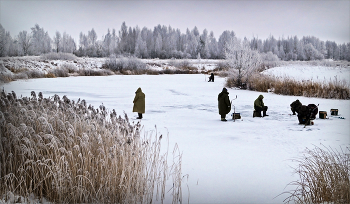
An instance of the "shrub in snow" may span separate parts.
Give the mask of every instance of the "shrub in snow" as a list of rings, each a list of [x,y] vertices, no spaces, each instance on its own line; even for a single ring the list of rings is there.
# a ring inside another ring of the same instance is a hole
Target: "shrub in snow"
[[[313,149],[306,149],[302,157],[295,160],[299,165],[294,169],[295,173],[299,176],[299,180],[291,182],[289,186],[296,186],[296,189],[289,192],[285,192],[284,194],[291,194],[283,201],[286,203],[299,203],[303,204],[314,203],[350,203],[350,149],[348,146],[345,151],[339,151],[332,149],[316,147]]]
[[[197,70],[198,69],[194,67],[189,60],[185,59],[182,60],[172,59],[170,60],[169,61],[169,65],[181,69],[193,70]]]
[[[77,72],[77,68],[76,65],[69,63],[64,63],[60,65],[61,70],[62,69],[66,69],[69,73],[75,73]]]
[[[280,61],[277,55],[272,53],[271,51],[266,53],[261,53],[260,56],[261,54],[262,66],[260,66],[264,69],[266,68],[270,68],[278,66],[280,63]],[[260,70],[258,71],[262,71],[264,70]]]
[[[216,67],[212,70],[215,71],[227,71],[229,68],[229,63],[226,61],[221,61],[220,59],[220,61],[216,63]]]
[[[107,68],[113,71],[118,71],[120,72],[128,70],[136,73],[138,72],[142,72],[142,71],[147,69],[147,64],[144,63],[140,60],[138,58],[132,57],[126,58],[128,57],[116,58],[116,56],[114,54],[107,59],[102,67]]]
[[[42,54],[40,57],[40,59],[45,60],[73,60],[77,58],[74,54],[70,53],[64,53],[60,52],[56,53],[57,52],[50,52],[52,53]]]
[[[60,67],[62,68],[58,68],[50,70],[49,73],[52,74],[57,77],[66,77],[70,76],[68,74],[68,70],[64,68]]]
[[[92,105],[87,105],[85,100],[75,102],[64,95],[62,99],[57,95],[50,98],[44,98],[41,92],[37,95],[33,91],[30,98],[26,97],[17,98],[14,92],[6,94],[3,90],[0,99],[0,168],[0,196],[10,192],[25,197],[32,195],[41,199],[45,198],[50,201],[60,203],[151,203],[158,199],[163,203],[164,195],[170,191],[175,203],[182,202],[181,193],[181,155],[176,145],[173,154],[173,163],[169,165],[167,159],[168,152],[161,154],[161,143],[162,135],[140,135],[141,123],[130,123],[126,113],[124,118],[118,116],[114,110],[110,113],[102,104],[97,110]],[[165,181],[172,177],[172,185],[166,188]]]
[[[80,69],[78,72],[79,75],[82,76],[104,76],[113,75],[114,73],[112,71],[108,70],[101,70],[85,69]]]
[[[25,71],[25,73],[28,77],[29,79],[34,78],[43,78],[45,76],[44,72],[37,70],[27,70],[29,71]]]

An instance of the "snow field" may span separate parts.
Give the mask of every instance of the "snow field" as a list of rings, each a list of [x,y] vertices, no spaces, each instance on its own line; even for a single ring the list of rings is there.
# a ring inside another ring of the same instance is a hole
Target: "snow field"
[[[216,77],[214,83],[207,83],[208,76],[198,75],[118,75],[99,77],[75,77],[46,79],[34,79],[17,81],[2,85],[6,92],[15,91],[17,95],[30,96],[30,91],[42,92],[45,98],[57,94],[61,97],[66,94],[72,100],[83,99],[97,108],[102,103],[110,110],[115,109],[118,115],[123,115],[124,110],[130,118],[136,118],[137,113],[132,113],[132,102],[137,88],[141,87],[146,96],[146,112],[141,122],[147,132],[156,131],[164,135],[169,134],[169,156],[176,142],[182,153],[182,174],[190,176],[183,179],[183,202],[187,204],[187,199],[192,203],[282,203],[286,195],[276,196],[287,190],[294,189],[289,187],[285,188],[288,183],[298,179],[291,167],[298,165],[290,160],[301,156],[304,149],[322,144],[328,147],[336,148],[350,146],[350,129],[349,125],[350,111],[350,101],[277,95],[272,93],[263,93],[244,90],[228,89],[231,99],[238,97],[233,102],[237,112],[241,113],[242,119],[235,122],[231,120],[230,113],[226,117],[228,122],[221,122],[217,106],[217,97],[224,86],[225,78]],[[310,103],[319,104],[319,111],[327,111],[329,119],[319,119],[318,115],[313,126],[298,125],[297,116],[291,115],[289,104],[298,99],[305,105]],[[269,108],[267,112],[270,116],[262,118],[253,118],[253,102],[261,94],[265,95],[264,102]],[[333,107],[339,109],[339,114],[346,119],[330,116],[330,111]],[[162,148],[166,150],[167,143],[165,139]]]
[[[299,81],[307,81],[309,80],[322,83],[325,82],[327,83],[331,81],[334,82],[336,81],[341,82],[346,82],[350,87],[350,67],[334,67],[316,66],[308,67],[310,66],[296,65],[288,65],[290,66],[285,66],[272,68],[264,71],[263,73],[270,76],[274,76],[282,79],[287,77]]]

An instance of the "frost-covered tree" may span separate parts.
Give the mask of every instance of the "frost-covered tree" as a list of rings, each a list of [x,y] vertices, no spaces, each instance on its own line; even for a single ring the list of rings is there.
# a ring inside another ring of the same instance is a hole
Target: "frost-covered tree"
[[[95,44],[97,40],[97,35],[93,27],[91,30],[92,31],[88,31],[88,35],[87,38],[88,36],[88,41],[90,45],[95,46]]]
[[[112,49],[113,51],[112,44],[112,36],[109,29],[108,29],[107,33],[103,38],[103,55],[105,56],[109,56],[113,53]]]
[[[226,50],[224,50],[228,47],[227,46],[226,44],[230,41],[235,38],[236,35],[235,34],[233,31],[229,31],[227,30],[223,32],[220,36],[218,42],[219,57],[223,59],[226,57]]]
[[[65,32],[64,32],[62,37],[61,50],[62,52],[71,53],[75,52],[76,48],[76,44],[73,38]]]
[[[48,32],[45,32],[43,28],[39,28],[41,27],[37,24],[35,26],[31,28],[32,42],[32,51],[34,55],[39,55],[45,53],[51,52],[51,39],[49,36]]]
[[[32,41],[31,43],[32,38],[30,34],[27,33],[27,31],[21,31],[18,36],[18,43],[21,49],[22,54],[26,56],[26,55],[30,54],[30,49],[32,45]]]
[[[8,39],[6,35],[6,31],[5,30],[0,23],[0,57],[6,56],[7,54],[7,48],[6,50],[8,43],[9,45]]]
[[[199,39],[199,52],[201,56],[201,57],[205,59],[210,58],[209,46],[209,42],[208,31],[205,29],[204,29],[202,34]]]
[[[144,40],[142,36],[142,32],[139,30],[137,30],[138,35],[137,36],[135,51],[135,56],[139,58],[147,58],[148,56],[146,41]]]
[[[261,65],[262,61],[259,52],[250,48],[249,41],[245,40],[243,42],[235,37],[231,37],[226,44],[225,54],[225,58],[228,63],[230,68],[230,72],[237,86],[241,86],[243,83],[248,81],[252,73]]]
[[[209,50],[210,58],[217,59],[219,56],[218,44],[216,38],[214,37],[214,33],[211,31],[209,35],[208,41],[208,46]]]
[[[319,60],[323,59],[323,55],[316,49],[315,49],[311,43],[309,43],[304,46],[304,51],[306,59],[307,60]]]
[[[57,53],[61,51],[61,45],[62,39],[61,35],[59,31],[56,31],[53,41],[54,41],[54,45]]]

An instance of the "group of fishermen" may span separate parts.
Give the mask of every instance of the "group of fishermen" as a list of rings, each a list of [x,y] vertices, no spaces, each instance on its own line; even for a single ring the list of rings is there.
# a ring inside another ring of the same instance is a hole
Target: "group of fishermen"
[[[298,114],[298,119],[300,124],[307,124],[311,120],[315,119],[318,112],[318,108],[319,107],[314,104],[302,105],[302,104],[298,99],[290,104],[291,110],[294,116],[297,112]],[[218,94],[218,103],[219,113],[221,117],[221,121],[227,121],[226,118],[226,114],[228,114],[231,110],[231,103],[229,98],[229,94],[226,88],[223,88],[222,92]],[[254,110],[253,117],[263,117],[268,116],[266,112],[268,109],[268,107],[264,105],[263,99],[263,95],[259,95],[257,99],[254,102]],[[261,112],[263,112],[263,115],[261,116]]]
[[[309,104],[308,106],[303,106],[299,100],[295,100],[290,106],[294,116],[297,111],[298,115],[299,124],[300,123],[304,125],[309,118],[315,118],[316,114],[317,114],[318,110],[317,106],[313,104]],[[226,88],[223,88],[221,92],[218,96],[218,105],[219,113],[221,117],[221,121],[227,121],[226,116],[231,110],[231,102],[229,98],[229,93]],[[135,93],[135,97],[133,101],[134,105],[133,107],[133,111],[138,113],[137,119],[141,119],[143,118],[142,114],[145,113],[145,95],[142,91],[140,86]],[[257,99],[254,102],[254,108],[253,117],[264,117],[269,116],[266,114],[268,107],[264,105],[263,99],[264,97],[263,95],[259,95]],[[214,82],[214,76],[212,73],[208,82]],[[263,112],[263,115],[260,113]]]
[[[221,117],[221,121],[228,121],[226,120],[226,116],[231,110],[231,105],[232,105],[229,98],[229,94],[226,88],[223,88],[221,93],[219,93],[218,98],[218,105],[219,113]],[[259,117],[261,117],[261,111],[263,111],[263,113],[262,117],[268,116],[266,113],[268,107],[264,105],[263,98],[264,98],[263,95],[259,95],[257,99],[254,102],[254,112],[260,113],[256,115]]]

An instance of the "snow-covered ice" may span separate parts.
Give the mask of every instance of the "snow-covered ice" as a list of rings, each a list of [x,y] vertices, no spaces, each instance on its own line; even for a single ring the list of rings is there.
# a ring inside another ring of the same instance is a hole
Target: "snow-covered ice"
[[[142,121],[145,131],[154,131],[156,126],[159,133],[165,135],[169,132],[170,153],[176,142],[182,153],[182,173],[190,176],[183,179],[183,202],[198,203],[282,203],[287,195],[276,196],[290,188],[285,186],[290,182],[298,179],[291,167],[298,165],[290,160],[301,156],[304,149],[323,145],[337,149],[350,145],[350,100],[338,100],[277,95],[272,93],[263,93],[245,90],[228,89],[232,100],[237,94],[237,99],[232,102],[236,110],[243,118],[234,122],[227,116],[228,122],[221,122],[218,112],[217,98],[225,83],[225,78],[216,77],[214,83],[208,83],[208,75],[198,74],[194,75],[118,75],[98,77],[77,77],[21,80],[2,85],[6,92],[16,91],[17,96],[30,96],[30,91],[42,92],[45,98],[57,94],[61,97],[65,95],[76,101],[80,97],[97,108],[102,103],[110,110],[115,109],[118,114],[123,115],[124,110],[130,118],[136,118],[137,114],[132,112],[133,100],[137,88],[141,87],[146,96],[146,112]],[[312,103],[319,104],[319,111],[327,111],[330,119],[319,119],[317,114],[314,126],[304,126],[298,124],[297,116],[292,116],[289,104],[298,99],[305,105]],[[269,116],[262,118],[253,118],[253,102],[260,94],[264,94],[264,103],[269,107],[268,112]],[[344,119],[329,115],[332,108],[339,108],[339,113]],[[166,148],[166,139],[162,147]]]

